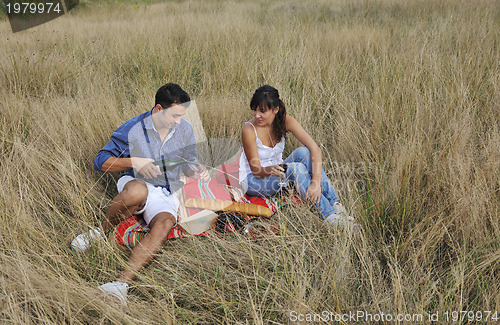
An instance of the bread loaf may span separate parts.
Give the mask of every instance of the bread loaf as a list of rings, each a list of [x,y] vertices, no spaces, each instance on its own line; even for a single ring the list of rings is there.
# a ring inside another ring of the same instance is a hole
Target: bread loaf
[[[207,209],[215,211],[233,212],[237,212],[244,213],[248,215],[267,217],[271,217],[272,211],[268,208],[260,205],[240,202],[228,201],[217,199],[191,198],[185,201],[185,206],[190,208]]]

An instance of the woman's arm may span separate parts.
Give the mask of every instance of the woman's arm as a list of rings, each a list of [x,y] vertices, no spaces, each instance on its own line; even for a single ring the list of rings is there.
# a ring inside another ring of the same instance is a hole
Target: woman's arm
[[[301,143],[308,148],[311,153],[312,173],[312,183],[306,194],[306,196],[312,199],[316,202],[319,202],[321,193],[320,180],[321,182],[322,160],[322,155],[321,151],[319,147],[309,134],[305,131],[298,121],[297,121],[291,116],[287,115],[286,120],[286,127],[287,131],[291,132],[297,139]]]
[[[275,165],[266,167],[262,167],[261,165],[256,142],[257,138],[254,130],[251,125],[245,124],[242,130],[242,141],[243,149],[248,161],[253,175],[258,178],[263,178],[268,176],[272,176],[285,177],[283,170],[279,165]]]

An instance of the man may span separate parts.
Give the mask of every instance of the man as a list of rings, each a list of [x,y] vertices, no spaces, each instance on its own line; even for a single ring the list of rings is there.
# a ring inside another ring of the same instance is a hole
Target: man
[[[125,304],[129,283],[140,269],[150,261],[153,255],[157,253],[173,226],[176,224],[179,201],[173,193],[183,185],[179,180],[180,173],[200,179],[207,180],[209,176],[206,169],[202,168],[200,172],[194,172],[186,162],[197,162],[197,154],[193,126],[182,118],[189,106],[190,97],[178,84],[169,83],[159,88],[155,97],[155,105],[151,110],[133,118],[123,124],[112,134],[111,139],[99,152],[94,161],[94,169],[105,172],[125,172],[117,182],[118,195],[114,197],[102,224],[102,229],[97,228],[77,236],[71,245],[74,250],[79,252],[87,250],[91,242],[103,240],[103,234],[111,230],[118,224],[132,215],[142,213],[145,221],[150,227],[150,232],[132,251],[128,264],[115,281],[97,287],[102,291],[114,296]]]

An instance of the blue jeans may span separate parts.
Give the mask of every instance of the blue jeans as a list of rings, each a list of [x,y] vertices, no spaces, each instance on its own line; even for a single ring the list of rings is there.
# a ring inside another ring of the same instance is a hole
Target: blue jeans
[[[295,184],[295,187],[304,199],[307,190],[311,184],[312,176],[312,167],[310,153],[308,147],[299,147],[288,157],[283,162],[289,166],[286,172],[286,178]],[[243,183],[243,187],[247,188],[246,193],[252,196],[267,197],[275,194],[281,189],[280,181],[282,181],[281,177],[272,176],[268,176],[264,178],[256,178],[253,174],[249,174]],[[320,202],[315,204],[324,219],[336,212],[332,205],[339,199],[333,186],[323,170],[321,172],[321,197]]]

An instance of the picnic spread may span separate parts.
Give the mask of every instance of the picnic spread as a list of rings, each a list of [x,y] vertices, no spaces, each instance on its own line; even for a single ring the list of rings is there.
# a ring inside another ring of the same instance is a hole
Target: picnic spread
[[[300,204],[302,201],[298,193],[294,192],[290,195],[284,196],[276,196],[263,198],[246,195],[238,184],[238,163],[229,163],[220,167],[216,177],[211,178],[207,183],[199,180],[183,176],[181,180],[186,184],[177,192],[180,203],[177,223],[168,234],[167,239],[181,238],[193,236],[208,236],[224,232],[230,232],[239,230],[252,220],[258,218],[269,218],[286,204]],[[149,228],[140,215],[134,215],[118,225],[114,234],[118,243],[132,248],[149,233]]]

